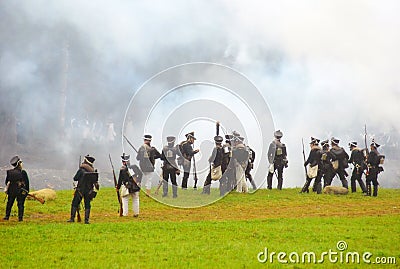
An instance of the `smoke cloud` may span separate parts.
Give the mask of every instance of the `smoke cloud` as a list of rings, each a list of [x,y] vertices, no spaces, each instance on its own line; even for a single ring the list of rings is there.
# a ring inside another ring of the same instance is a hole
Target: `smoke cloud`
[[[112,154],[116,164],[121,151],[121,131],[125,110],[136,89],[151,76],[174,65],[197,61],[226,64],[245,74],[259,89],[267,102],[274,117],[275,128],[284,132],[283,142],[288,146],[289,167],[285,172],[285,187],[300,186],[303,182],[301,138],[308,142],[310,135],[325,139],[335,136],[341,139],[341,145],[347,149],[347,143],[354,140],[364,146],[364,124],[367,124],[369,144],[372,137],[382,144],[381,150],[386,156],[385,172],[381,176],[381,185],[388,187],[399,187],[400,172],[397,167],[399,162],[400,120],[400,80],[397,73],[400,68],[400,19],[397,14],[400,6],[399,1],[278,1],[141,1],[68,1],[19,0],[3,2],[0,6],[0,99],[0,166],[5,167],[14,153],[24,158],[27,168],[48,167],[73,171],[78,162],[77,156],[90,153],[98,157],[96,162],[102,172],[109,170],[108,153]],[[274,137],[262,137],[266,144]]]

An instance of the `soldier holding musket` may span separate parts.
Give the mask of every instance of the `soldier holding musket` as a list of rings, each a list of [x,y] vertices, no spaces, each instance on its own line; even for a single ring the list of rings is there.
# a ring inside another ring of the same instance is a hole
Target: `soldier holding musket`
[[[161,158],[161,154],[159,153],[155,147],[151,146],[152,136],[148,134],[147,134],[143,136],[144,142],[144,143],[139,149],[136,158],[139,162],[139,164],[140,168],[143,173],[143,178],[146,189],[146,195],[150,196],[152,183],[152,179],[154,174],[155,167],[155,159],[157,159]]]
[[[335,175],[338,175],[343,187],[348,189],[348,183],[346,178],[348,175],[345,169],[348,168],[348,164],[349,156],[343,148],[339,146],[339,144],[340,140],[336,138],[332,137],[331,140],[331,147],[330,152],[332,157],[332,161],[334,172],[333,176],[332,177],[328,183],[328,185],[331,185],[332,180]]]
[[[249,160],[249,153],[246,146],[244,144],[244,137],[239,136],[235,136],[234,139],[235,141],[232,153],[233,164],[235,165],[236,187],[237,192],[242,192],[246,193],[248,192],[248,188],[246,183],[245,170],[248,164]]]
[[[177,185],[176,176],[180,174],[180,170],[179,170],[177,165],[176,160],[179,150],[177,146],[175,146],[175,142],[176,138],[173,136],[167,136],[167,143],[169,144],[163,147],[161,159],[163,160],[163,168],[162,166],[163,174],[163,197],[166,197],[168,194],[168,179],[170,179],[172,186],[173,198],[177,198]]]
[[[224,138],[218,135],[214,137],[215,145],[215,146],[211,155],[208,160],[210,164],[210,170],[206,179],[204,183],[203,192],[201,193],[206,194],[210,194],[211,182],[212,181],[211,176],[211,169],[222,165],[223,153],[222,143]],[[222,172],[222,168],[221,166],[221,170]]]
[[[283,183],[283,169],[288,167],[287,153],[286,146],[281,141],[283,134],[279,129],[273,133],[275,138],[271,143],[269,147],[268,153],[269,167],[269,172],[267,178],[267,188],[272,190],[272,180],[275,170],[279,174],[277,175],[278,181],[277,189],[281,190]]]
[[[91,200],[96,197],[97,192],[95,191],[99,189],[98,178],[98,174],[93,165],[95,158],[88,155],[86,155],[83,162],[80,166],[73,179],[73,180],[78,182],[74,195],[71,206],[71,216],[68,222],[73,222],[79,206],[83,198],[84,199],[85,213],[85,224],[89,224],[89,220],[91,208]]]
[[[332,165],[332,155],[330,151],[330,149],[329,140],[325,140],[321,142],[322,149],[321,154],[321,172],[324,179],[324,188],[330,184],[334,175],[334,171]]]
[[[142,178],[143,173],[142,173],[137,165],[130,165],[130,155],[123,154],[121,157],[122,161],[122,166],[120,169],[117,186],[117,191],[121,190],[121,196],[123,212],[123,216],[129,216],[129,197],[132,197],[132,204],[134,217],[139,217],[139,203],[140,185]]]
[[[357,146],[357,142],[350,142],[349,145],[351,153],[350,157],[349,162],[353,164],[353,171],[351,177],[351,190],[352,192],[356,192],[356,181],[358,182],[362,190],[362,193],[366,193],[366,187],[363,181],[362,180],[362,176],[365,169],[364,154],[363,150],[362,150]]]
[[[305,161],[304,165],[306,168],[308,164],[309,166],[309,170],[306,177],[306,182],[301,191],[301,193],[307,192],[308,194],[310,184],[313,178],[315,178],[315,184],[314,182],[316,194],[321,194],[322,192],[322,183],[321,185],[322,171],[321,167],[322,165],[321,160],[322,152],[320,147],[319,146],[319,139],[312,137],[311,136],[310,148],[311,148],[308,159]],[[315,174],[311,174],[310,170],[314,169],[313,168],[317,170]]]
[[[371,196],[371,182],[373,185],[373,196],[377,196],[379,183],[378,182],[378,173],[383,172],[383,168],[378,165],[383,164],[384,158],[384,156],[379,154],[379,153],[377,149],[381,146],[378,144],[373,140],[370,146],[370,151],[367,158],[367,166],[368,170],[366,179],[367,189],[367,196]]]
[[[182,165],[184,170],[184,173],[182,181],[182,189],[187,189],[187,185],[190,171],[191,167],[191,161],[195,154],[199,152],[199,149],[194,150],[192,145],[193,145],[196,139],[194,136],[194,132],[191,132],[185,135],[185,136],[187,140],[182,142],[181,143],[179,148],[180,152],[180,159],[178,160],[180,165]]]
[[[252,170],[254,166],[255,156],[255,152],[253,149],[248,146],[247,146],[249,154],[249,159],[248,164],[245,171],[246,178],[248,179],[252,186],[253,190],[256,190],[257,188],[257,187],[251,174],[251,170]]]
[[[24,210],[24,206],[25,200],[29,192],[29,179],[26,171],[22,168],[23,162],[17,155],[10,160],[10,164],[15,168],[7,170],[7,174],[5,182],[6,186],[5,191],[8,196],[5,215],[4,220],[9,220],[10,215],[12,207],[16,198],[18,209],[18,220],[23,221]]]
[[[225,143],[223,146],[223,153],[221,169],[223,174],[220,180],[220,196],[224,196],[227,193],[231,191],[234,187],[236,183],[232,183],[234,178],[235,178],[235,173],[233,165],[233,163],[231,163],[232,151],[232,144],[231,140],[233,139],[233,135],[225,135]]]

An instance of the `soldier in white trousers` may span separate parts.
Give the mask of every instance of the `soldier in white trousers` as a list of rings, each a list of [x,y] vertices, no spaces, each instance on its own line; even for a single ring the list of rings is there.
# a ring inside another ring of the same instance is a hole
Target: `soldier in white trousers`
[[[130,165],[130,156],[124,154],[121,156],[122,160],[122,166],[120,170],[118,181],[117,188],[120,192],[122,201],[123,216],[128,216],[129,212],[129,198],[132,197],[132,205],[134,217],[139,217],[139,203],[140,185],[142,178],[143,173],[140,170],[138,166],[134,165]]]

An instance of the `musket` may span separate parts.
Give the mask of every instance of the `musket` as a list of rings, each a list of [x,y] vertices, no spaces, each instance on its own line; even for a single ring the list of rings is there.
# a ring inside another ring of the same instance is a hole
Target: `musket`
[[[112,161],[111,156],[109,153],[109,158],[112,169],[114,184],[114,185],[116,189],[117,196],[119,204],[119,215],[120,217],[124,215],[123,214],[122,202],[119,190],[117,188],[118,184],[117,183],[114,167]]]
[[[136,153],[138,153],[138,151],[135,147],[124,134],[123,136],[129,145],[133,148]]]
[[[219,136],[220,130],[220,124],[218,120],[216,123],[216,136]]]
[[[193,160],[194,176],[194,183],[195,181],[194,185],[194,189],[197,189],[197,182],[198,180],[196,166],[195,157],[193,154]]]
[[[159,191],[159,190],[161,187],[163,183],[163,173],[161,173],[160,177],[160,181],[159,182],[156,190],[154,194],[157,195],[158,195]]]
[[[364,134],[365,150],[365,161],[364,159],[366,170],[366,175],[370,174],[369,173],[369,170],[367,161],[369,153],[368,147],[367,144],[367,128],[365,123]]]
[[[80,209],[80,204],[77,208],[77,221],[80,222],[81,222]],[[79,157],[79,161],[78,168],[80,168],[81,162],[81,154]],[[75,192],[78,192],[78,194],[82,196],[79,192],[76,188],[75,186]]]
[[[29,196],[38,201],[42,204],[46,203],[45,202],[45,200],[41,198],[34,195],[35,194],[30,194],[29,191],[24,188],[21,188],[21,190],[27,193],[27,196]]]
[[[306,162],[305,153],[304,146],[304,142],[302,137],[302,151],[304,164]],[[307,170],[306,166],[304,166],[306,178],[308,177],[307,174]]]

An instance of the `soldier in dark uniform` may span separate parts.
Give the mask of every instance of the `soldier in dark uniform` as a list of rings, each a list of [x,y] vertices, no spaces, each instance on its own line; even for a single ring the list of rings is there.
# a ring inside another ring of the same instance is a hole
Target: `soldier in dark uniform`
[[[328,185],[331,185],[331,183],[335,175],[338,175],[343,187],[348,189],[348,183],[346,178],[348,175],[345,169],[348,168],[348,164],[349,156],[346,152],[342,147],[339,147],[339,144],[340,140],[336,138],[332,137],[331,140],[331,147],[330,152],[332,157],[332,161],[334,172],[333,176],[332,177],[328,183]]]
[[[140,189],[140,185],[142,178],[143,174],[137,165],[130,165],[130,155],[125,155],[124,152],[121,157],[122,161],[122,166],[120,169],[117,186],[117,191],[119,191],[123,185],[125,189],[121,194],[122,205],[123,209],[123,216],[128,216],[129,212],[129,198],[131,195],[132,199],[134,217],[138,217],[140,209],[139,207],[140,203],[139,199]]]
[[[136,158],[139,162],[139,166],[141,170],[143,173],[143,179],[145,183],[146,193],[146,195],[150,196],[152,183],[152,179],[154,174],[155,159],[157,159],[161,158],[161,154],[159,153],[155,147],[151,146],[152,136],[148,134],[147,134],[143,136],[144,142],[144,143],[139,149]]]
[[[321,162],[322,150],[320,146],[319,148],[319,139],[311,137],[310,148],[311,146],[311,148],[308,159],[305,161],[304,166],[310,165],[309,170],[313,167],[318,166],[317,175],[316,173],[315,180],[315,184],[314,182],[316,194],[321,194],[322,192],[322,183],[321,185],[322,172],[321,168],[322,164]],[[301,193],[309,192],[309,187],[311,182],[313,178],[307,173],[306,182],[301,191]]]
[[[73,222],[77,211],[82,199],[84,199],[85,213],[85,224],[89,224],[89,220],[91,208],[91,200],[96,196],[96,192],[99,188],[98,179],[98,175],[97,170],[94,169],[93,163],[95,160],[95,158],[88,155],[86,155],[83,162],[80,166],[73,179],[73,180],[78,182],[75,191],[71,206],[71,216],[68,222]]]
[[[224,152],[222,147],[223,137],[219,136],[214,136],[215,146],[211,155],[208,160],[210,164],[210,170],[206,179],[204,183],[203,192],[201,193],[206,194],[210,194],[211,182],[211,168],[221,166],[222,164],[223,156]],[[221,169],[222,171],[222,166]]]
[[[324,179],[324,188],[330,184],[334,175],[334,172],[331,161],[332,161],[332,155],[330,151],[329,140],[325,140],[321,142],[322,149],[321,154],[321,172]]]
[[[367,191],[366,195],[371,197],[371,181],[372,183],[374,188],[373,189],[373,196],[377,196],[379,183],[378,182],[378,174],[383,171],[383,169],[380,165],[381,163],[381,159],[384,158],[382,155],[380,155],[377,149],[381,146],[378,144],[373,140],[370,146],[370,151],[368,155],[367,162],[367,175],[366,179]]]
[[[235,141],[234,146],[232,151],[232,155],[233,163],[235,166],[236,188],[237,192],[242,192],[246,193],[248,192],[248,188],[246,182],[245,171],[249,161],[249,153],[247,148],[244,144],[244,138],[240,136],[237,136],[233,138]]]
[[[16,198],[17,202],[18,210],[18,220],[23,221],[24,210],[24,206],[25,200],[29,192],[29,179],[26,171],[22,167],[23,163],[19,157],[15,156],[10,160],[10,164],[15,168],[7,170],[7,174],[5,182],[6,186],[6,193],[8,196],[5,215],[4,220],[9,220],[10,215],[12,207]]]
[[[199,152],[199,149],[194,150],[192,146],[195,143],[193,142],[197,139],[194,137],[194,132],[189,133],[184,136],[188,139],[185,141],[181,142],[179,149],[180,149],[180,155],[181,159],[180,163],[183,167],[184,171],[184,173],[182,181],[182,189],[187,189],[187,184],[191,167],[191,161],[195,154]]]
[[[253,190],[256,190],[257,188],[256,184],[255,183],[251,174],[251,170],[252,170],[254,166],[255,156],[255,151],[248,146],[247,146],[249,154],[249,159],[248,164],[245,171],[245,175],[247,179],[248,179],[252,186]]]
[[[227,193],[231,191],[234,187],[229,184],[233,180],[229,180],[235,177],[234,173],[234,169],[232,168],[232,164],[230,163],[232,155],[232,149],[231,140],[233,139],[233,135],[225,135],[225,143],[223,146],[223,155],[221,169],[222,167],[222,177],[220,180],[220,196],[224,196]]]
[[[351,178],[351,190],[352,192],[356,192],[356,181],[358,182],[362,190],[362,193],[366,193],[366,187],[363,181],[362,180],[362,176],[365,169],[364,154],[363,150],[357,147],[357,142],[350,142],[349,145],[351,153],[350,160],[349,158],[349,163],[353,163],[353,170]]]
[[[180,172],[177,165],[176,160],[179,150],[177,146],[175,146],[175,142],[176,138],[173,136],[168,136],[167,141],[168,145],[164,146],[162,151],[162,155],[161,159],[163,160],[163,197],[166,197],[168,194],[168,180],[170,177],[172,186],[173,198],[177,198],[177,184],[176,177]]]
[[[286,146],[281,141],[283,134],[280,130],[274,131],[275,140],[270,144],[268,152],[268,159],[270,164],[269,168],[269,172],[267,178],[267,188],[272,190],[272,180],[274,172],[277,171],[278,182],[277,189],[281,190],[283,183],[283,169],[288,167],[287,153]]]

